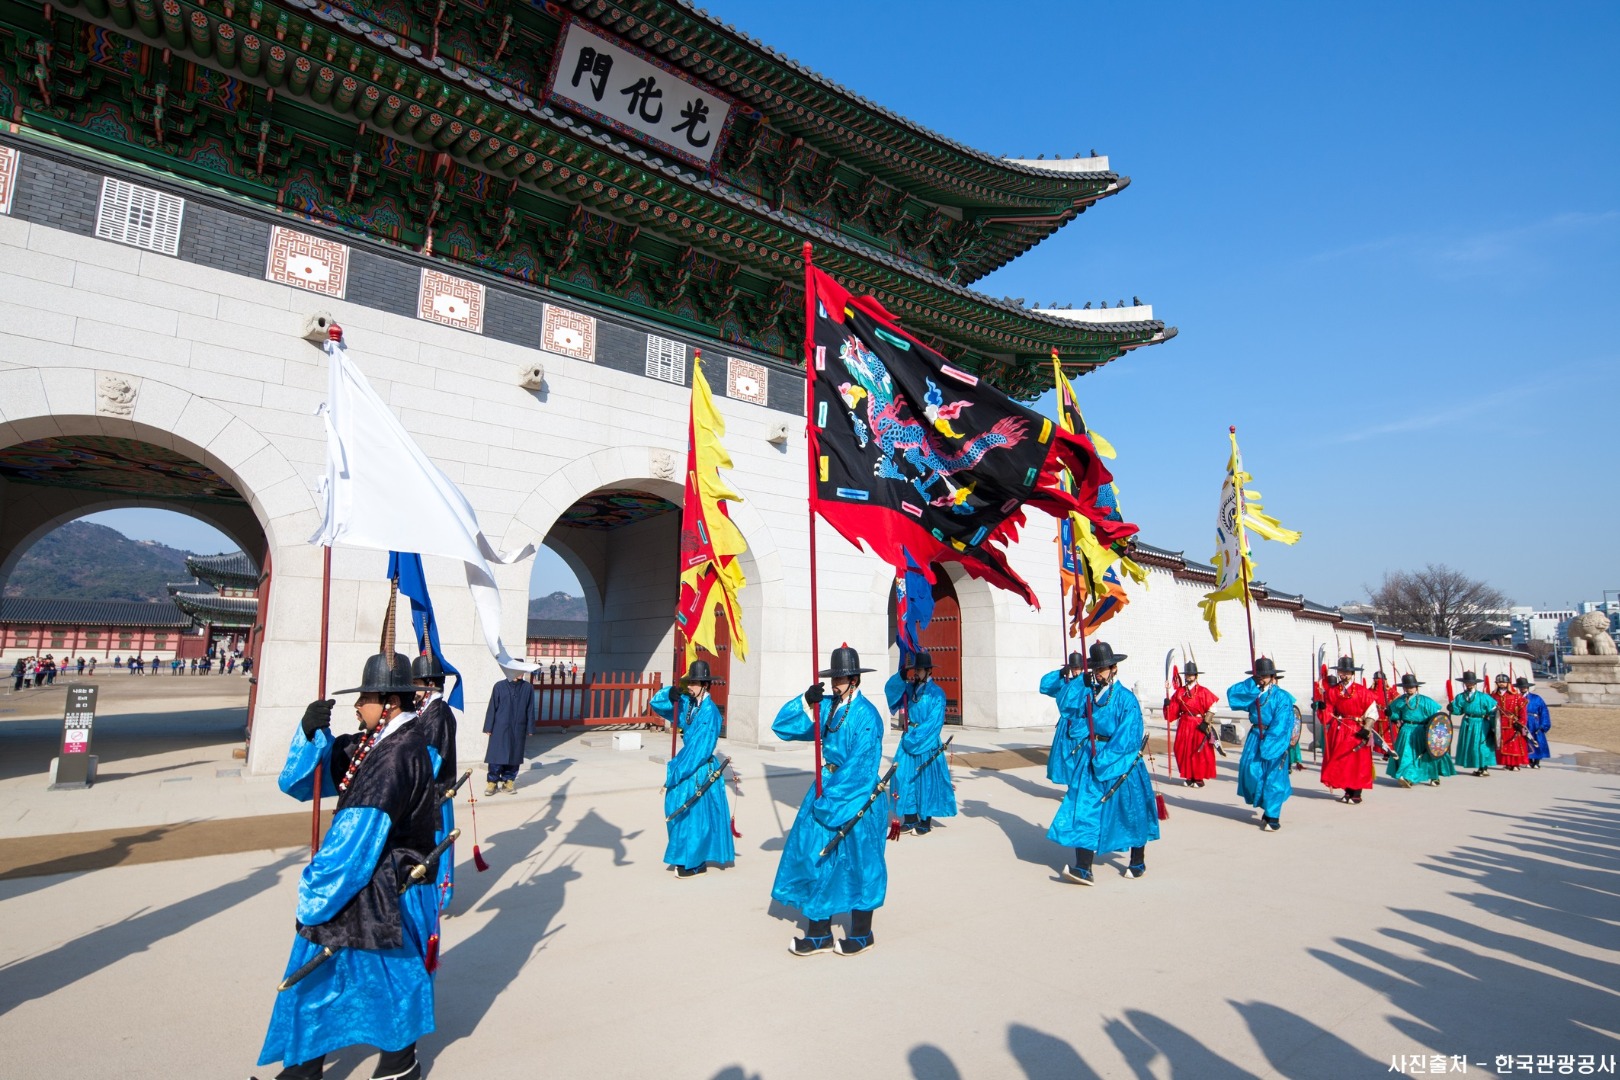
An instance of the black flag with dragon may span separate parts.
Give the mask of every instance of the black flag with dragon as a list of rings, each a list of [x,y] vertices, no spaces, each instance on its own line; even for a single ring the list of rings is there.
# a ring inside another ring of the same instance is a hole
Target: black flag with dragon
[[[1086,434],[1069,432],[947,360],[905,332],[873,297],[855,297],[830,277],[812,266],[807,268],[814,309],[810,355],[814,380],[811,452],[817,455],[817,511],[852,544],[864,545],[904,574],[908,555],[924,572],[931,562],[958,561],[968,573],[1038,604],[1033,590],[1007,563],[1004,545],[1016,538],[1026,504],[1058,517],[1074,511],[1093,521],[1104,545],[1127,540],[1138,531],[1131,523],[1109,520],[1097,507],[1099,488],[1113,480]],[[1058,475],[1066,467],[1076,480],[1072,493],[1061,488]]]

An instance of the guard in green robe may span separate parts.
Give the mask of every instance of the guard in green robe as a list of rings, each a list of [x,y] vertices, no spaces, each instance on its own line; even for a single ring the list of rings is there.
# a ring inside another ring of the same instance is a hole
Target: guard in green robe
[[[1409,672],[1400,679],[1401,695],[1388,704],[1388,720],[1396,729],[1392,754],[1386,764],[1386,774],[1397,781],[1405,789],[1420,783],[1439,786],[1439,761],[1429,753],[1428,736],[1428,722],[1442,711],[1439,703],[1417,692],[1422,683]],[[1445,775],[1452,775],[1449,750],[1444,758],[1447,769]]]
[[[1457,721],[1454,749],[1456,767],[1472,770],[1472,775],[1480,777],[1489,776],[1489,769],[1497,765],[1494,749],[1494,731],[1496,720],[1497,703],[1490,694],[1477,691],[1478,678],[1474,672],[1466,671],[1462,677],[1465,690],[1450,702],[1449,711]]]

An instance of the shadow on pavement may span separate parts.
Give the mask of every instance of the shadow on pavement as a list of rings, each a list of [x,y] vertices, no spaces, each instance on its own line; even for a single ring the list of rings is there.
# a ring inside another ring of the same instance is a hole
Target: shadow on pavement
[[[463,839],[458,842],[458,861],[450,914],[456,915],[473,909],[502,877],[504,869],[528,861],[561,823],[560,814],[567,797],[571,779],[563,784],[547,801],[544,809],[515,827],[481,837],[479,847],[490,867],[489,871],[478,872],[472,862],[471,815],[463,816],[458,808],[457,824],[464,829]]]
[[[626,842],[641,835],[642,829],[628,834],[601,816],[593,807],[582,816],[562,841],[565,845],[602,848],[613,852],[615,866],[631,865],[626,846]]]
[[[275,886],[283,871],[304,861],[304,851],[293,851],[248,875],[164,907],[146,910],[118,922],[82,933],[46,952],[0,967],[0,1015],[19,1005],[53,993],[94,974],[117,960],[149,950],[156,944]],[[268,971],[263,974],[267,994],[273,986],[276,972]]]
[[[1402,923],[1375,931],[1380,937],[1421,954],[1417,961],[1365,940],[1341,937],[1334,942],[1347,955],[1311,950],[1319,961],[1379,992],[1387,999],[1396,1024],[1413,1042],[1390,1052],[1459,1055],[1491,1066],[1496,1055],[1613,1053],[1620,1014],[1620,965],[1599,955],[1620,948],[1614,915],[1620,892],[1620,871],[1593,865],[1586,851],[1606,840],[1610,865],[1620,836],[1620,806],[1586,800],[1562,800],[1532,820],[1522,819],[1503,837],[1472,837],[1475,842],[1433,859],[1428,868],[1458,879],[1462,889],[1451,895],[1473,906],[1484,917],[1494,916],[1562,940],[1557,944],[1490,928],[1488,917],[1475,922],[1416,909],[1389,909]],[[1592,839],[1572,850],[1559,849],[1554,842],[1570,833]],[[1524,1009],[1531,1008],[1545,1020],[1526,1033]],[[1501,1045],[1501,1032],[1513,1032],[1514,1045]]]
[[[482,903],[478,910],[495,912],[482,928],[444,953],[439,978],[452,980],[456,991],[437,997],[437,1033],[423,1044],[424,1056],[471,1036],[502,994],[510,988],[525,965],[564,924],[552,925],[565,903],[566,886],[583,875],[573,867],[578,854],[548,870],[542,868],[557,855],[555,851],[544,859],[537,871],[519,883],[504,887]],[[533,1002],[524,1002],[522,1008],[532,1008]]]

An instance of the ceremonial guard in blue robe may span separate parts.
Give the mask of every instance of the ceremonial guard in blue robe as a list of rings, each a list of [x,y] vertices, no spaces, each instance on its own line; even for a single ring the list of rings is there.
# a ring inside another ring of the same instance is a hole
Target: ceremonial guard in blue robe
[[[1046,836],[1054,842],[1076,849],[1074,866],[1065,865],[1060,874],[1066,881],[1090,886],[1094,882],[1093,865],[1095,852],[1130,851],[1125,876],[1134,880],[1145,875],[1145,845],[1160,836],[1154,789],[1143,758],[1146,742],[1142,711],[1136,696],[1117,682],[1117,665],[1127,657],[1114,653],[1105,641],[1092,645],[1088,656],[1093,702],[1088,727],[1080,738],[1065,796]]]
[[[1515,682],[1516,687],[1526,699],[1526,724],[1530,737],[1529,768],[1538,769],[1540,762],[1551,756],[1547,736],[1551,725],[1550,712],[1544,699],[1530,690],[1533,684],[1528,678],[1520,675]]]
[[[1238,794],[1248,804],[1261,810],[1263,831],[1279,831],[1281,807],[1292,793],[1288,752],[1298,722],[1294,697],[1276,683],[1282,673],[1271,658],[1261,657],[1255,661],[1249,678],[1229,688],[1227,696],[1229,707],[1249,714],[1250,723],[1238,767]]]
[[[440,789],[439,823],[434,836],[435,846],[444,840],[455,827],[454,792],[457,781],[457,718],[443,695],[446,674],[438,658],[430,650],[411,660],[413,683],[420,688],[416,696],[416,725],[426,743],[435,768],[435,780]],[[453,893],[454,844],[440,857],[437,884],[441,911],[449,906]]]
[[[677,870],[677,877],[684,879],[706,872],[708,862],[726,866],[736,860],[723,764],[715,752],[723,718],[709,693],[712,682],[711,668],[705,660],[694,661],[682,678],[686,691],[673,698],[668,687],[660,689],[650,703],[655,714],[678,725],[682,741],[681,748],[666,766],[664,807],[668,836],[663,862]]]
[[[907,720],[894,757],[895,773],[892,791],[904,830],[920,836],[931,832],[933,817],[955,817],[957,809],[953,785],[941,742],[945,717],[946,698],[942,689],[932,680],[932,659],[928,652],[919,652],[911,658],[909,666],[889,679],[884,689],[890,711],[903,713]]]
[[[1400,682],[1401,695],[1388,704],[1388,719],[1395,730],[1393,752],[1386,767],[1386,773],[1406,789],[1418,784],[1439,785],[1441,777],[1455,774],[1449,753],[1439,759],[1431,754],[1428,739],[1428,723],[1442,711],[1440,705],[1432,699],[1416,692],[1422,684],[1412,673],[1402,675]]]
[[[1497,702],[1490,694],[1477,691],[1478,678],[1473,671],[1465,671],[1462,678],[1465,690],[1449,703],[1449,713],[1458,719],[1454,751],[1456,767],[1472,770],[1472,776],[1489,776],[1489,769],[1497,765],[1494,749]]]
[[[538,703],[535,691],[524,674],[518,671],[494,685],[487,708],[483,730],[489,737],[485,759],[488,769],[485,795],[492,796],[498,792],[515,792],[515,781],[525,755],[526,737],[533,729],[538,716]]]
[[[1066,666],[1044,675],[1039,688],[1041,693],[1056,700],[1059,712],[1045,774],[1050,782],[1066,786],[1077,757],[1079,736],[1088,733],[1084,708],[1091,692],[1085,675],[1085,660],[1080,652],[1070,652]]]
[[[258,1064],[284,1063],[277,1080],[313,1080],[323,1074],[325,1054],[352,1045],[377,1046],[382,1052],[372,1077],[411,1080],[422,1076],[415,1049],[418,1038],[434,1030],[434,988],[439,910],[431,857],[438,817],[434,762],[411,709],[416,694],[409,657],[387,650],[366,660],[360,687],[337,692],[361,694],[355,708],[362,730],[333,738],[329,729],[334,701],[315,701],[307,708],[279,780],[282,791],[301,800],[312,799],[317,765],[323,794],[337,794],[337,807],[322,845],[301,876],[296,914],[297,933]],[[384,633],[385,649],[392,643],[392,610]],[[413,884],[412,869],[426,867],[422,880]]]
[[[856,955],[873,947],[872,914],[885,901],[887,880],[885,853],[888,819],[884,787],[880,780],[884,721],[878,710],[860,693],[860,675],[874,670],[861,667],[857,651],[846,645],[833,651],[829,667],[817,674],[832,681],[830,698],[820,681],[782,707],[773,723],[773,732],[784,740],[807,741],[816,737],[812,709],[821,726],[823,762],[820,793],[813,781],[804,798],[786,840],[772,891],[773,899],[803,911],[808,924],[805,935],[794,939],[789,950],[800,957],[835,951],[842,955]],[[831,917],[844,912],[851,913],[849,933],[834,945],[831,933]]]

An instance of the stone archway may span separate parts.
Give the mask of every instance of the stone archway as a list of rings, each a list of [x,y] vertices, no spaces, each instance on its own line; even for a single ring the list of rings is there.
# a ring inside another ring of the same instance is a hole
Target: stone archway
[[[248,766],[256,772],[279,768],[298,712],[312,695],[313,681],[307,674],[319,636],[318,620],[308,616],[319,611],[321,574],[319,550],[306,544],[317,516],[311,490],[282,452],[247,421],[220,404],[167,382],[86,367],[55,367],[0,370],[1,447],[47,439],[108,438],[134,440],[164,448],[213,472],[241,498],[236,512],[210,511],[212,523],[234,539],[262,535],[260,557],[274,557],[278,581],[261,616],[266,630],[257,673],[255,733]],[[126,497],[88,492],[77,504],[30,497],[23,484],[0,485],[0,534],[11,547],[0,547],[0,566],[14,565],[17,548],[66,518],[131,502]]]
[[[618,446],[580,457],[539,483],[521,503],[501,541],[508,548],[542,537],[569,562],[587,593],[587,606],[593,586],[599,593],[593,628],[632,616],[615,614],[614,577],[635,571],[632,540],[668,547],[667,566],[650,568],[644,593],[632,603],[645,625],[630,645],[599,640],[594,628],[588,645],[593,669],[617,669],[631,662],[643,664],[642,671],[662,671],[667,682],[674,647],[673,618],[676,597],[679,518],[660,526],[655,519],[626,526],[648,535],[624,537],[619,550],[625,559],[592,556],[588,546],[562,522],[570,509],[594,493],[616,490],[642,492],[680,507],[685,491],[677,481],[679,462],[670,450],[648,446]],[[765,650],[764,609],[780,602],[783,574],[777,547],[760,513],[747,502],[748,490],[738,485],[746,501],[730,505],[730,513],[750,546],[741,561],[748,582],[740,597],[751,652],[746,659],[732,658],[728,708],[728,738],[757,746],[768,727],[759,696],[765,669],[783,660]],[[503,580],[503,592],[517,581]]]

